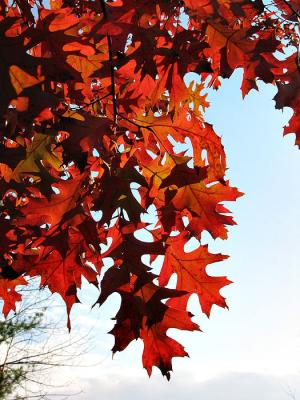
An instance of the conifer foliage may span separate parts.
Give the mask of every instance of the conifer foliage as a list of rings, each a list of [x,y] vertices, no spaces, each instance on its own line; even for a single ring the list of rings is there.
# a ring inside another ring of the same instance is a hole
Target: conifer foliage
[[[300,83],[298,49],[299,41],[299,0],[274,0],[265,5],[261,0],[116,0],[14,0],[0,0],[0,120],[1,128],[0,151],[0,206],[1,254],[0,295],[4,302],[3,314],[15,309],[15,303],[20,300],[18,286],[25,285],[28,277],[41,276],[41,285],[63,296],[69,314],[74,303],[78,302],[77,293],[83,278],[98,288],[100,305],[113,293],[120,294],[121,304],[111,333],[116,337],[113,352],[124,350],[133,339],[141,338],[144,344],[143,365],[150,375],[154,365],[169,379],[173,358],[187,355],[182,345],[167,335],[168,328],[193,331],[198,329],[186,307],[192,293],[198,296],[202,312],[209,316],[212,305],[227,306],[219,290],[231,282],[225,277],[209,276],[205,269],[209,264],[222,261],[227,256],[211,253],[205,244],[189,252],[186,243],[193,237],[199,240],[205,230],[214,238],[227,239],[227,226],[235,224],[223,202],[234,201],[241,195],[225,178],[226,158],[220,137],[204,119],[204,111],[208,104],[205,91],[208,87],[219,88],[222,78],[229,78],[238,67],[243,69],[241,88],[243,97],[261,81],[276,85],[275,108],[292,107],[293,114],[283,133],[296,133],[296,144],[300,146]],[[184,79],[190,71],[199,74],[201,81],[186,86]],[[159,256],[163,256],[163,263],[158,274],[150,267]],[[174,273],[177,278],[176,288],[169,287],[168,282]],[[110,258],[112,266],[100,274],[106,258]],[[193,152],[180,151],[187,142]]]

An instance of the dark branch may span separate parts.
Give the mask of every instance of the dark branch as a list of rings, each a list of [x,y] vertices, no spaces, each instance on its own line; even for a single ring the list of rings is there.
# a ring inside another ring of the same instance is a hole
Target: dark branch
[[[113,112],[114,116],[114,125],[118,124],[117,123],[117,114],[118,114],[117,110],[117,106],[115,88],[115,72],[114,68],[113,59],[112,44],[110,35],[107,35],[108,48],[110,67],[111,80],[112,90]],[[100,0],[100,5],[103,13],[104,19],[108,18],[107,12],[106,5],[104,0]]]
[[[107,36],[109,55],[110,67],[111,77],[112,93],[113,105],[114,121],[114,125],[118,124],[117,123],[117,113],[118,115],[116,98],[115,87],[115,78],[114,69],[113,58],[112,49],[111,38],[109,35]]]
[[[300,15],[299,10],[295,10],[291,4],[286,0],[283,0],[283,1],[287,6],[293,13],[294,14],[299,18],[297,19],[300,19]]]

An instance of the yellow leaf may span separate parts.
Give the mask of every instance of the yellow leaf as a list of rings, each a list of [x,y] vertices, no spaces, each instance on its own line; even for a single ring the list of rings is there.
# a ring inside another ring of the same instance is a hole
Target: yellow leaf
[[[14,170],[11,177],[13,179],[17,182],[21,182],[24,175],[31,175],[35,176],[40,174],[46,170],[44,166],[41,162],[46,162],[51,165],[51,167],[58,171],[63,171],[61,157],[52,150],[51,146],[54,141],[54,137],[45,135],[40,133],[36,133],[32,142],[30,146],[26,150],[26,158],[19,163]]]
[[[62,0],[50,0],[50,6],[52,10],[55,9],[59,9],[61,8],[63,4],[61,3],[63,3]]]
[[[84,116],[74,110],[75,111],[69,110],[67,110],[63,115],[63,117],[76,119],[77,120],[81,121],[85,121],[85,120]]]
[[[12,64],[9,68],[9,72],[11,83],[14,88],[17,95],[18,95],[25,89],[32,86],[39,84],[41,81],[33,76],[29,74],[17,66]]]

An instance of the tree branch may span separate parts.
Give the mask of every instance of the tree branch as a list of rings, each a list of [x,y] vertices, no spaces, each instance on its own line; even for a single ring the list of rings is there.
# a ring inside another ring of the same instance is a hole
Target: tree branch
[[[114,121],[114,125],[117,125],[117,114],[118,116],[115,88],[115,76],[113,60],[112,44],[110,35],[107,35],[108,48],[110,67],[111,82],[112,88],[112,95],[113,107]],[[105,0],[100,0],[100,4],[103,14],[104,19],[108,19],[107,11],[106,7]]]
[[[291,4],[286,0],[283,0],[283,1],[292,12],[297,16],[298,20],[300,19],[300,15],[299,10],[295,10]]]

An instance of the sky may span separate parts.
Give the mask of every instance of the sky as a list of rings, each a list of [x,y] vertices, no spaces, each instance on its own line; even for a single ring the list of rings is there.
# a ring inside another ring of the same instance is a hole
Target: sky
[[[176,400],[184,397],[190,400],[271,400],[300,399],[300,315],[299,230],[299,209],[300,191],[299,187],[300,153],[294,145],[294,134],[282,138],[282,126],[287,123],[292,110],[286,109],[284,113],[275,109],[273,98],[276,91],[271,85],[260,85],[260,93],[252,91],[243,102],[240,90],[241,74],[238,70],[231,79],[224,81],[221,89],[208,95],[212,106],[206,111],[206,120],[211,123],[222,138],[228,161],[227,179],[246,194],[236,202],[227,204],[232,211],[238,225],[230,228],[228,241],[214,240],[204,237],[212,251],[231,255],[229,259],[208,267],[209,274],[226,275],[235,283],[222,289],[222,293],[227,299],[229,311],[214,306],[209,320],[201,314],[195,297],[189,303],[190,310],[197,316],[193,319],[200,324],[202,332],[185,333],[170,330],[169,335],[180,340],[190,354],[190,358],[176,358],[173,362],[174,372],[169,383],[155,367],[150,380],[141,364],[142,345],[139,341],[131,343],[124,352],[115,354],[113,361],[110,351],[113,345],[113,336],[105,334],[113,327],[112,317],[119,307],[119,295],[113,295],[101,309],[95,308],[90,312],[90,306],[96,301],[98,294],[96,290],[84,288],[80,293],[80,298],[86,305],[76,305],[72,311],[73,329],[86,337],[89,349],[78,363],[82,366],[51,372],[53,381],[63,384],[68,380],[68,386],[61,391],[68,394],[77,393],[77,400],[116,399],[128,400],[161,398]]]

